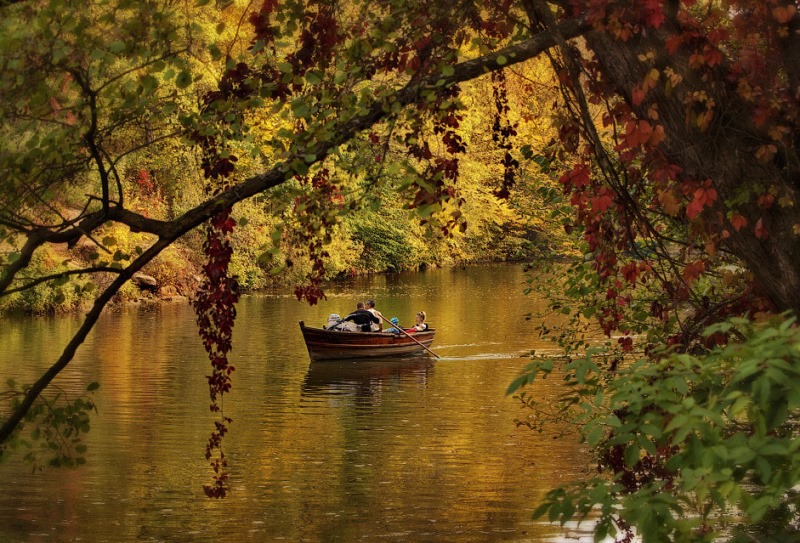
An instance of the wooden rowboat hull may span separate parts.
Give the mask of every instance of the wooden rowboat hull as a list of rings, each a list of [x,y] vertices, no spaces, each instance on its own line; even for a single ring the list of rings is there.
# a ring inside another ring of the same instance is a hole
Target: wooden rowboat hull
[[[372,332],[347,332],[331,331],[319,328],[308,328],[301,320],[300,327],[311,360],[367,358],[394,357],[420,354],[426,352],[423,346],[429,348],[433,341],[435,333],[434,329],[413,333],[413,339],[403,334],[395,334]]]

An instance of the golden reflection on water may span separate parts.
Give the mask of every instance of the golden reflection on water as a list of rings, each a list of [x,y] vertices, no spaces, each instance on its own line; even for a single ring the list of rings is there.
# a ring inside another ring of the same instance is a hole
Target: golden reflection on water
[[[66,390],[79,391],[94,379],[101,382],[85,466],[75,470],[49,470],[36,475],[15,458],[0,467],[0,541],[274,541],[544,541],[559,537],[560,529],[529,520],[532,511],[547,490],[585,472],[588,455],[574,441],[553,439],[556,432],[537,434],[514,426],[513,419],[524,415],[516,401],[504,395],[507,385],[529,361],[519,354],[542,347],[526,315],[542,303],[523,294],[522,266],[488,266],[476,268],[364,278],[329,288],[329,299],[309,308],[288,295],[250,296],[239,302],[232,361],[236,367],[232,393],[225,398],[225,411],[234,421],[225,442],[232,480],[230,498],[217,502],[205,498],[201,486],[211,477],[202,454],[212,425],[206,388],[207,363],[187,304],[172,304],[151,308],[127,308],[106,314],[59,383]],[[438,331],[433,348],[443,359],[423,357],[394,360],[309,362],[296,322],[319,325],[333,312],[345,314],[364,298],[375,298],[384,314],[407,322],[422,308]],[[21,374],[28,381],[54,357],[76,326],[77,318],[7,320],[1,329],[0,378]],[[528,389],[543,402],[559,393],[558,381],[546,381]]]

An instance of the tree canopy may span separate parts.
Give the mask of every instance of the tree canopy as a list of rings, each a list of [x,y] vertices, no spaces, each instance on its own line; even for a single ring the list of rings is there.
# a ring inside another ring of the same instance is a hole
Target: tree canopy
[[[795,0],[634,0],[361,1],[165,2],[25,0],[1,3],[0,46],[4,77],[0,84],[0,241],[3,252],[0,296],[70,278],[113,277],[96,290],[79,281],[78,288],[95,300],[82,326],[49,371],[19,394],[0,431],[0,444],[8,444],[49,383],[70,361],[106,305],[137,272],[186,234],[202,226],[207,261],[194,306],[214,370],[210,383],[212,400],[230,388],[227,359],[239,285],[229,270],[237,224],[232,215],[233,205],[262,197],[291,208],[291,236],[310,261],[308,277],[295,293],[313,304],[320,296],[334,230],[345,227],[351,195],[387,191],[386,181],[427,226],[445,238],[470,229],[464,212],[483,192],[465,188],[474,131],[481,118],[470,105],[470,84],[487,83],[485,129],[491,136],[496,173],[483,188],[509,202],[538,187],[561,187],[548,193],[555,215],[583,252],[554,307],[574,316],[575,330],[561,334],[578,404],[590,392],[597,401],[585,414],[587,441],[598,449],[604,472],[618,487],[599,486],[578,507],[562,493],[546,505],[553,519],[604,506],[600,530],[627,530],[633,525],[655,537],[714,537],[714,516],[731,502],[756,520],[783,506],[797,478],[792,446],[763,461],[791,467],[776,480],[748,468],[714,484],[735,489],[707,494],[688,484],[680,492],[701,511],[699,522],[655,522],[633,506],[616,509],[612,501],[645,492],[664,497],[693,466],[691,431],[683,432],[658,393],[637,410],[630,401],[631,358],[659,370],[646,383],[673,392],[684,388],[661,375],[691,367],[695,356],[708,367],[756,357],[762,336],[749,326],[769,315],[800,311],[800,171],[798,113],[800,94],[800,17]],[[792,435],[799,398],[794,388],[779,398],[786,409],[744,422],[733,408],[724,419],[703,412],[720,427],[720,443],[763,419],[767,434]],[[88,240],[98,248],[91,265],[36,275],[32,262],[46,246]],[[203,179],[195,203],[162,218],[134,201],[154,178],[176,193]],[[799,363],[793,326],[782,324],[770,343],[790,376]],[[221,414],[207,451],[217,474],[209,495],[225,494],[224,456],[218,446],[229,421]],[[592,318],[613,341],[602,354],[589,350],[575,333]],[[552,138],[534,136],[521,126],[544,94],[551,105],[536,121],[552,131]],[[143,235],[141,244],[128,250],[107,232],[116,224]],[[645,421],[659,432],[612,454],[653,412],[661,418]],[[554,85],[516,87],[544,63],[551,68]],[[708,380],[701,380],[683,391],[709,410]],[[663,517],[683,519],[695,511],[684,502],[665,502]],[[715,391],[747,393],[727,388],[738,380],[732,367]],[[533,366],[515,388],[554,366]],[[83,204],[68,213],[57,203],[68,197]],[[770,366],[755,366],[764,377]],[[357,233],[368,241],[369,227]]]

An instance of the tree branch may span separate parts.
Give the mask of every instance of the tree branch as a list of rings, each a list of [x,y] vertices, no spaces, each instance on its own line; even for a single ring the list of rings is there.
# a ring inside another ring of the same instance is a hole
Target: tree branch
[[[115,268],[104,266],[98,266],[96,267],[84,268],[65,271],[40,277],[21,286],[10,289],[0,293],[0,297],[23,291],[28,290],[40,284],[45,282],[62,278],[66,276],[88,274],[92,273],[105,272],[118,274],[124,271],[120,268]]]
[[[109,220],[123,223],[135,231],[144,231],[159,234],[159,240],[123,270],[95,301],[81,326],[55,363],[36,382],[27,392],[24,399],[0,428],[0,445],[7,440],[41,393],[68,364],[97,321],[104,307],[124,284],[139,270],[178,238],[203,223],[219,211],[280,184],[294,176],[290,159],[265,173],[254,176],[197,206],[172,222],[156,221],[117,207],[111,208],[107,214],[101,211],[86,216],[79,225],[64,232],[36,231],[30,235],[23,249],[20,259],[13,263],[0,279],[0,292],[6,289],[18,271],[26,266],[36,248],[46,242],[65,242],[78,239],[86,232],[90,232]],[[391,98],[403,106],[413,103],[424,89],[436,89],[477,78],[491,71],[498,70],[531,59],[557,43],[553,32],[543,32],[531,38],[491,54],[456,65],[452,76],[431,75],[405,87]],[[353,138],[358,133],[391,115],[392,108],[386,108],[384,99],[375,100],[365,113],[346,121],[334,132],[336,136],[329,141],[317,143],[311,151],[315,156],[313,163],[321,161],[334,149]],[[586,30],[581,20],[572,20],[557,28],[562,37],[575,37]]]
[[[58,360],[27,390],[24,398],[5,421],[0,429],[0,453],[2,450],[2,444],[6,442],[17,426],[25,416],[41,393],[68,364],[97,321],[104,307],[125,283],[139,270],[173,242],[176,238],[162,238],[141,255],[112,282],[95,301],[92,308],[79,329],[65,348]]]

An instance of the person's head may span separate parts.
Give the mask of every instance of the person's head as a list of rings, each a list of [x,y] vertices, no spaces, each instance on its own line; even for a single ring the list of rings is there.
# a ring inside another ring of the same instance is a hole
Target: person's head
[[[367,300],[365,303],[367,309],[371,309],[375,307],[375,301],[370,299],[371,300]]]
[[[357,304],[357,309],[364,309],[365,307],[365,306],[364,302],[359,301]]]
[[[390,320],[390,321],[394,326],[398,326],[399,324],[399,319],[396,317],[392,317]]]
[[[426,314],[425,311],[419,311],[416,315],[416,320],[418,323],[422,323],[424,322],[426,318]]]

